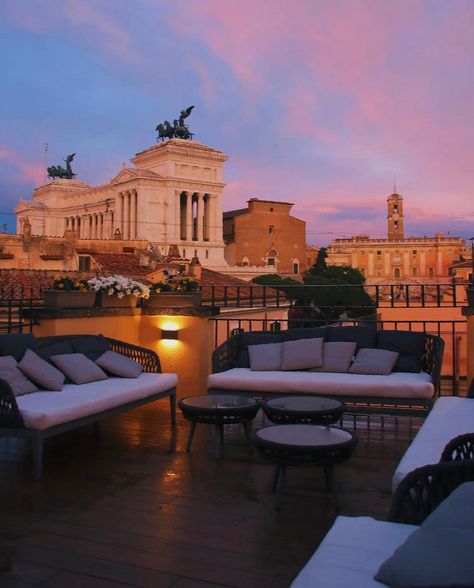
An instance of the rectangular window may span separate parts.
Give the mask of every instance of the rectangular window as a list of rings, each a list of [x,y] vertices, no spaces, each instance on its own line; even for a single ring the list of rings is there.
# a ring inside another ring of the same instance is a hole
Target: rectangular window
[[[417,255],[417,250],[412,250],[412,254],[415,255]]]
[[[382,252],[381,250],[377,250],[376,252],[377,256],[381,256]]]
[[[269,259],[268,257],[268,265],[270,266],[274,266],[275,264],[275,259],[270,257]]]
[[[91,260],[90,256],[79,256],[79,259],[78,268],[80,272],[89,272],[91,269]]]

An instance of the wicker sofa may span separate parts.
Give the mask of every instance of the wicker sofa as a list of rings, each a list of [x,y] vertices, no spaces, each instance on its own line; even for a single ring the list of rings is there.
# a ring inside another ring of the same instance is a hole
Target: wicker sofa
[[[292,583],[291,588],[373,588],[387,586],[474,586],[474,564],[472,558],[472,543],[474,536],[474,460],[424,466],[410,473],[399,486],[393,499],[388,521],[382,521],[366,516],[351,517],[339,516],[318,548]]]
[[[33,449],[33,479],[42,478],[43,462],[43,443],[45,439],[79,427],[163,398],[169,398],[171,423],[175,425],[177,375],[169,373],[162,373],[159,358],[154,351],[99,335],[54,336],[37,338],[30,334],[0,336],[0,356],[12,355],[18,362],[27,349],[31,349],[45,359],[56,354],[69,353],[82,353],[94,361],[106,350],[115,351],[143,365],[143,371],[137,378],[110,377],[104,380],[81,384],[65,383],[61,392],[44,390],[15,396],[8,382],[0,379],[0,437],[31,438]]]
[[[208,392],[252,395],[258,397],[269,397],[281,394],[306,393],[338,398],[345,402],[347,412],[364,413],[425,415],[430,410],[439,387],[441,366],[444,348],[444,342],[442,338],[425,333],[413,333],[402,331],[378,331],[371,327],[336,327],[300,328],[279,332],[240,332],[235,334],[214,350],[212,358],[212,373],[208,378]],[[308,371],[254,371],[250,369],[248,346],[315,338],[321,338],[326,342],[357,342],[357,348],[382,348],[387,340],[395,351],[397,347],[406,365],[420,365],[405,371],[394,370],[388,375],[365,375],[349,373],[332,373]]]

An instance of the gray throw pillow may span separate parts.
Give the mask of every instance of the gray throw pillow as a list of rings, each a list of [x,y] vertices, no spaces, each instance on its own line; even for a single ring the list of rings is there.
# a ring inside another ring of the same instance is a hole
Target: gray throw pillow
[[[38,391],[36,385],[32,382],[18,369],[17,362],[12,356],[2,356],[0,359],[0,378],[6,381],[10,386],[15,396],[19,396]]]
[[[143,366],[140,364],[121,354],[113,351],[108,350],[97,359],[95,363],[109,373],[118,376],[128,378],[137,378],[143,371]]]
[[[347,372],[351,363],[357,346],[357,342],[325,342],[323,348],[323,365],[320,367],[312,368],[308,371],[335,373]]]
[[[435,587],[474,587],[474,559],[472,555],[472,547],[474,540],[474,483],[470,482],[461,485],[433,511],[420,527],[409,536],[381,566],[374,579],[396,588]]]
[[[33,350],[27,350],[18,365],[18,368],[36,384],[48,390],[59,391],[63,388],[65,377],[63,373],[52,365],[40,357]]]
[[[108,378],[102,369],[91,360],[81,353],[72,353],[68,354],[51,356],[50,359],[74,384],[82,384],[97,381],[104,380]]]
[[[304,339],[289,341],[284,341],[282,350],[281,365],[281,370],[303,370],[323,365],[323,338],[312,338],[310,339]]]
[[[250,368],[254,371],[260,371],[281,370],[281,360],[283,343],[268,343],[270,344],[250,345],[248,348],[250,360]]]
[[[369,348],[364,348],[359,350],[351,366],[348,371],[355,374],[380,375],[386,375],[390,374],[399,356],[400,353],[386,350]]]

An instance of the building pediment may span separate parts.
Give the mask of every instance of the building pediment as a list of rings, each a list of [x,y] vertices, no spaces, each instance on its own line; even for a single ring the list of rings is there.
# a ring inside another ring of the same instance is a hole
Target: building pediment
[[[17,205],[14,209],[14,213],[19,213],[33,209],[33,208],[42,209],[44,208],[44,205],[38,203],[30,200],[21,199]]]
[[[118,184],[133,180],[142,179],[163,179],[163,176],[152,171],[147,169],[133,168],[125,167],[111,180],[111,184]]]

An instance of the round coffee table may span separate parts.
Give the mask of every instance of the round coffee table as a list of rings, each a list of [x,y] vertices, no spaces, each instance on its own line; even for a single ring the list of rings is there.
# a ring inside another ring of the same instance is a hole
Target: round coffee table
[[[273,398],[264,402],[262,407],[268,419],[272,422],[278,424],[290,424],[294,423],[305,424],[309,424],[330,425],[340,421],[344,410],[344,404],[339,400],[311,395],[293,395]]]
[[[273,488],[275,494],[274,503],[276,509],[279,505],[284,484],[287,466],[308,464],[323,467],[327,488],[334,496],[337,508],[339,508],[339,502],[333,469],[335,465],[344,462],[350,457],[358,439],[353,432],[337,427],[329,427],[307,424],[282,424],[263,427],[254,433],[254,443],[256,448],[264,458],[275,463],[276,467]]]
[[[178,405],[185,418],[191,422],[191,427],[188,438],[187,451],[190,451],[197,422],[215,425],[214,440],[214,454],[216,459],[220,459],[223,437],[224,425],[242,423],[247,440],[250,445],[250,423],[257,413],[260,405],[254,398],[242,396],[225,394],[209,394],[205,395],[192,396],[179,400]]]

